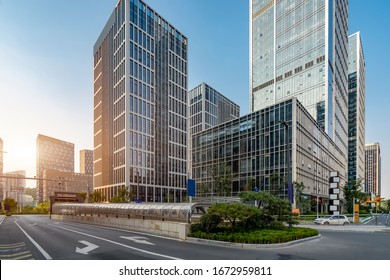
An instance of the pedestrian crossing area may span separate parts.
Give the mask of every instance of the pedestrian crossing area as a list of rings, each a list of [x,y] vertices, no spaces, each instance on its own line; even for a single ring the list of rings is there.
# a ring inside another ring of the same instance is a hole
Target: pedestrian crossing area
[[[25,242],[18,242],[20,243],[6,244],[0,244],[0,260],[32,260],[34,259],[30,251],[28,250]]]

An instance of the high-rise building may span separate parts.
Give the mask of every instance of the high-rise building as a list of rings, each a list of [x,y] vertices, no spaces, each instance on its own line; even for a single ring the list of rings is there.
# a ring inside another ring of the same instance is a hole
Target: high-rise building
[[[349,181],[353,180],[364,179],[365,173],[365,63],[363,50],[360,33],[359,31],[349,37],[349,48],[348,57],[349,61],[348,66],[348,113],[349,117],[348,122],[348,179]]]
[[[24,170],[16,170],[18,171],[6,172],[4,175],[8,177],[3,180],[4,187],[3,190],[3,195],[2,199],[8,198],[12,198],[19,203],[23,201],[22,197],[24,194],[24,190],[26,186],[26,181],[25,179],[26,175],[26,171]]]
[[[365,147],[365,193],[369,195],[373,194],[374,195],[381,195],[381,162],[380,143],[375,143],[373,144],[366,144]]]
[[[3,175],[3,152],[4,154],[3,147],[3,141],[0,137],[0,176]],[[3,180],[4,179],[0,177],[0,200],[2,200],[4,192]]]
[[[137,200],[152,202],[180,202],[186,191],[187,161],[187,130],[186,126],[187,108],[187,38],[167,21],[141,0],[119,0],[114,10],[94,46],[94,189],[100,191],[107,200],[116,195],[118,187],[126,186]]]
[[[0,175],[3,174],[3,152],[4,154],[3,147],[3,141],[0,137]],[[0,181],[1,183],[1,179],[0,177]]]
[[[204,82],[193,89],[188,92],[188,118],[187,122],[188,132],[188,173],[191,177],[192,171],[192,135],[196,133],[225,122],[240,117],[240,107]]]
[[[88,194],[92,192],[92,174],[81,173],[69,172],[57,170],[49,169],[45,169],[43,173],[43,201],[50,201],[50,196],[54,196],[56,192],[63,192],[84,193],[88,193]]]
[[[348,138],[348,83],[347,79],[348,47],[348,0],[250,0],[250,108],[252,112],[272,105],[295,96],[322,128],[332,139],[345,155],[347,154]]]
[[[208,129],[193,135],[193,174],[199,194],[235,196],[244,191],[250,191],[256,188],[260,191],[272,193],[286,199],[288,198],[288,189],[285,183],[289,168],[291,172],[291,182],[299,182],[305,185],[302,196],[310,201],[314,201],[319,197],[320,212],[326,211],[329,200],[329,179],[331,171],[338,171],[340,175],[340,185],[345,184],[345,164],[344,155],[341,151],[296,98],[294,97],[268,107]],[[216,183],[215,174],[231,178],[231,184],[221,191],[221,184]],[[289,153],[290,163],[286,160]],[[290,137],[285,137],[287,132]]]
[[[85,174],[93,174],[93,150],[89,150],[83,149],[85,150],[80,150],[80,173]]]
[[[70,172],[74,172],[74,144],[61,140],[47,136],[39,134],[36,141],[36,162],[37,192],[38,202],[43,202],[43,179],[43,173],[45,169],[52,169],[60,171]]]

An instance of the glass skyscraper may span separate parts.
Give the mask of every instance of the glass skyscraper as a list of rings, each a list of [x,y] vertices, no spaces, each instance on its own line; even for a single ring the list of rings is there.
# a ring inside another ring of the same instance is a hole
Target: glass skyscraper
[[[250,0],[250,107],[252,112],[272,105],[295,96],[309,112],[321,127],[332,139],[345,155],[347,154],[348,140],[348,83],[347,79],[348,37],[348,0]]]
[[[348,116],[349,114],[348,124],[348,180],[352,180],[363,179],[365,176],[365,63],[363,50],[360,33],[359,31],[349,37],[349,42],[348,85]]]
[[[290,168],[292,182],[302,182],[305,186],[302,195],[308,199],[313,199],[317,196],[321,197],[320,207],[324,210],[329,198],[329,177],[331,171],[339,171],[341,184],[345,184],[345,160],[342,152],[295,97],[291,98],[268,107],[192,135],[193,177],[196,181],[199,195],[218,195],[220,191],[213,177],[214,170],[218,170],[221,176],[231,177],[231,183],[225,193],[226,196],[234,196],[243,191],[249,191],[256,187],[261,191],[270,192],[283,198],[288,199],[288,192],[284,180],[287,176],[287,168]],[[274,174],[280,176],[277,183],[281,189],[274,189],[275,185],[273,181]],[[289,142],[287,144],[286,130],[284,126],[280,121],[285,121],[288,126]],[[287,164],[287,152],[291,163]]]
[[[98,39],[94,47],[94,189],[100,191],[107,201],[117,194],[118,187],[127,187],[136,199],[149,202],[180,202],[186,191],[187,160],[187,38],[145,3],[139,0],[120,0],[114,10]]]
[[[236,118],[240,117],[240,107],[235,103],[207,84],[203,83],[188,92],[188,120],[187,124],[188,130],[188,173],[192,178],[192,136],[193,134]]]

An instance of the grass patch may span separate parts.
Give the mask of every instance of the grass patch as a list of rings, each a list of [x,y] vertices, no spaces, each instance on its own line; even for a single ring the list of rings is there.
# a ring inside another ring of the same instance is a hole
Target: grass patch
[[[315,236],[319,234],[318,230],[307,228],[287,227],[283,229],[266,229],[256,230],[245,232],[235,232],[230,230],[226,230],[212,233],[210,232],[195,231],[190,234],[190,237],[213,240],[229,242],[251,244],[268,244],[283,243],[309,237]]]

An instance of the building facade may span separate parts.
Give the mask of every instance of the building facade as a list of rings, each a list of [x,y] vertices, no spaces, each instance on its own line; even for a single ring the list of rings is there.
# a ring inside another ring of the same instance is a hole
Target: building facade
[[[138,200],[151,202],[180,202],[186,192],[187,160],[187,38],[145,3],[139,0],[120,0],[114,10],[94,46],[94,189],[100,191],[107,200],[116,195],[118,187],[126,186]]]
[[[36,140],[36,159],[37,197],[39,203],[43,202],[43,186],[44,182],[43,177],[43,173],[45,169],[52,169],[67,172],[74,172],[74,144],[72,143],[61,140],[47,136],[39,134]]]
[[[283,182],[287,176],[288,165],[291,172],[291,182],[304,183],[303,196],[309,199],[318,196],[321,202],[321,208],[325,210],[326,202],[329,197],[329,176],[331,171],[338,171],[341,178],[341,184],[345,184],[345,156],[342,152],[297,99],[294,97],[274,105],[193,135],[193,174],[197,184],[197,193],[215,195],[220,194],[214,178],[215,170],[223,175],[230,175],[231,183],[224,195],[231,196],[237,195],[241,192],[250,190],[257,187],[259,191],[270,192],[283,198],[288,198],[288,191]],[[280,122],[284,122],[288,125],[289,141],[287,146],[286,127]],[[287,152],[289,153],[290,164],[286,164]],[[272,182],[277,175],[278,182]],[[274,188],[277,184],[279,189]]]
[[[23,201],[22,196],[24,195],[24,191],[26,186],[26,179],[25,181],[26,171],[24,170],[16,170],[18,171],[7,172],[3,174],[8,177],[4,179],[3,180],[3,194],[2,201],[6,198],[13,198],[16,202],[20,203]]]
[[[366,144],[365,147],[365,190],[364,190],[367,195],[381,195],[381,160],[380,143],[375,143],[373,144]]]
[[[4,174],[3,173],[3,152],[4,154],[3,147],[3,141],[0,137],[0,175]],[[1,179],[0,177],[0,181],[1,183]]]
[[[192,176],[192,135],[196,133],[225,122],[240,117],[240,107],[204,82],[193,89],[188,92],[188,117],[187,121],[188,135],[188,173],[191,178]]]
[[[0,137],[0,176],[3,175],[3,152],[4,154],[3,147],[3,141]],[[3,178],[0,178],[0,197],[1,201],[4,195],[4,189],[3,182]]]
[[[55,192],[64,192],[85,193],[87,194],[92,192],[93,187],[93,183],[92,174],[76,173],[50,169],[45,169],[43,173],[43,201],[50,201],[50,196],[54,196]]]
[[[348,83],[347,79],[348,47],[348,0],[250,0],[250,108],[252,112],[272,105],[295,96],[344,154],[347,154],[348,146]]]
[[[80,150],[80,173],[84,174],[88,174],[92,175],[93,173],[93,150],[89,150],[83,149],[85,150]]]
[[[348,122],[348,181],[362,179],[364,179],[365,175],[365,63],[363,50],[360,33],[359,31],[349,37],[348,87],[348,113],[349,117]]]

